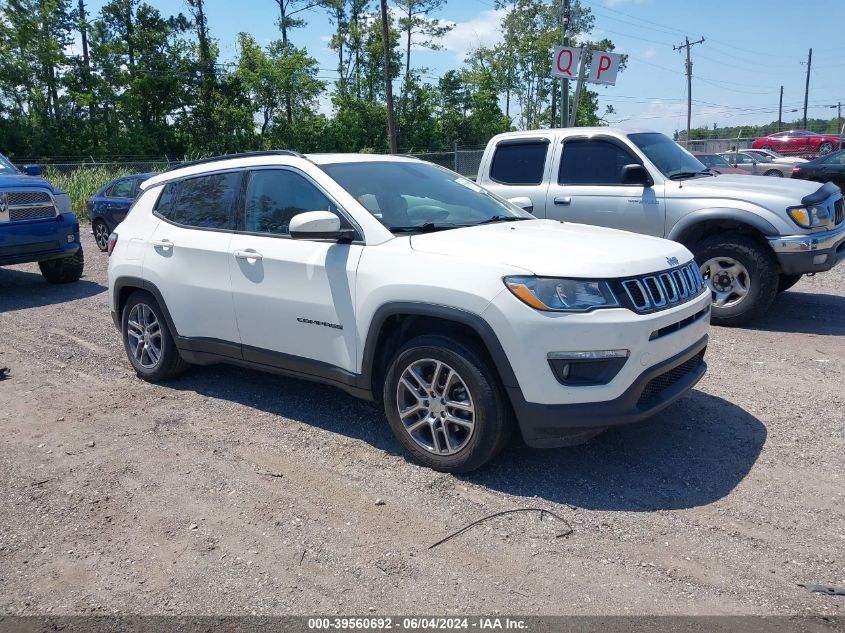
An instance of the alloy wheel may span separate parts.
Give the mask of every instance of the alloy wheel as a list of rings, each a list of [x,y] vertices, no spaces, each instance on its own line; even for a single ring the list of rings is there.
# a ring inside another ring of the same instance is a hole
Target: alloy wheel
[[[821,154],[825,154],[829,153],[833,150],[833,146],[832,143],[828,142],[822,142],[819,146],[819,153]]]
[[[456,454],[468,445],[475,428],[476,412],[470,392],[461,376],[451,367],[441,361],[428,358],[415,361],[405,368],[400,377],[397,387],[396,400],[400,419],[406,431],[415,442],[426,451],[443,456]]]
[[[101,251],[106,251],[108,247],[109,232],[105,223],[99,221],[94,223],[94,236],[96,244]]]
[[[131,308],[127,321],[127,340],[133,359],[144,369],[154,369],[161,359],[162,341],[162,328],[153,310],[146,303],[137,303]]]
[[[713,296],[713,302],[716,307],[732,307],[743,301],[750,291],[751,285],[750,276],[745,266],[733,258],[727,257],[714,257],[703,263],[701,267],[702,275]]]

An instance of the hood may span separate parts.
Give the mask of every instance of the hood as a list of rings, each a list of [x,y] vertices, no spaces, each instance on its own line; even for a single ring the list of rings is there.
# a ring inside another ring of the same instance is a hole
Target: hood
[[[54,188],[50,185],[48,181],[41,177],[37,176],[29,176],[22,174],[4,174],[0,176],[0,189],[23,188],[37,187],[54,191]]]
[[[696,198],[704,200],[711,198],[722,203],[726,200],[735,200],[759,205],[783,213],[787,206],[799,205],[803,197],[818,190],[821,185],[809,181],[787,178],[735,176],[730,174],[713,177],[689,179],[681,182],[667,181],[666,194],[668,198]]]
[[[693,256],[681,245],[664,239],[600,227],[549,220],[528,220],[462,228],[411,236],[411,246],[416,251],[500,264],[523,269],[540,276],[583,278],[617,278],[664,270],[674,265],[668,259],[676,257],[679,263],[688,262]]]

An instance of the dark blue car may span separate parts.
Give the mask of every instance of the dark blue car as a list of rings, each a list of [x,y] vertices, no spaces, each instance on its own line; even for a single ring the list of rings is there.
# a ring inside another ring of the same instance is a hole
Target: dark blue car
[[[111,181],[95,194],[87,199],[86,203],[88,215],[91,222],[96,244],[101,251],[107,251],[109,235],[125,217],[139,192],[139,184],[156,174],[153,173],[143,173],[122,177]]]
[[[41,176],[41,169],[35,165],[27,165],[22,173],[4,157],[0,154],[0,266],[30,262],[37,262],[44,278],[51,283],[65,283],[77,281],[83,273],[84,261],[77,218],[72,212],[70,198],[65,192],[55,188]]]

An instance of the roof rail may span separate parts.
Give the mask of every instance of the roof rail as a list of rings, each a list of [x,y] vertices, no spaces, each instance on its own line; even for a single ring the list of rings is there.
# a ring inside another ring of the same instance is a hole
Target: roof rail
[[[303,154],[290,150],[266,150],[262,151],[256,151],[228,154],[213,157],[205,158],[173,165],[164,171],[169,172],[178,169],[215,162],[243,158],[266,156],[292,156],[302,158]]]

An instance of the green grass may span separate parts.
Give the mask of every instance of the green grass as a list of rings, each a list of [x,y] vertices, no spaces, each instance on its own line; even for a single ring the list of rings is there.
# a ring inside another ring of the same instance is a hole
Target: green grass
[[[107,183],[116,178],[140,171],[129,167],[113,166],[103,166],[79,167],[71,171],[60,171],[46,166],[44,175],[52,185],[67,192],[70,196],[73,210],[80,222],[88,223],[85,200],[95,193]],[[156,170],[147,168],[146,171],[154,171]]]

